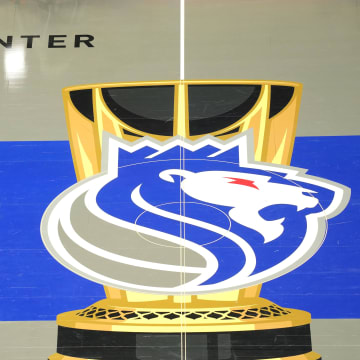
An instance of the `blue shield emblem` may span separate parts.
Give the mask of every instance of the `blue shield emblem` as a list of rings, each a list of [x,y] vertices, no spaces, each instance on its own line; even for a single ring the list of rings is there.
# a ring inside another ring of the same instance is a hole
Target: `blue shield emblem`
[[[253,161],[251,135],[246,133],[224,142],[208,136],[195,143],[177,137],[162,143],[146,137],[131,144],[105,133],[101,173],[76,184],[56,198],[45,213],[42,224],[42,235],[46,246],[52,255],[62,264],[83,277],[114,287],[144,292],[174,294],[193,294],[217,292],[246,287],[274,279],[298,267],[310,258],[321,246],[327,230],[327,219],[342,211],[349,199],[349,189],[327,180],[310,176],[302,169]]]

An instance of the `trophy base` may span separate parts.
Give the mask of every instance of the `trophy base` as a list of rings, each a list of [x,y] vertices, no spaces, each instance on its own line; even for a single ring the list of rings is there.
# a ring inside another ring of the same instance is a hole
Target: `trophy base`
[[[310,329],[311,315],[304,311],[283,308],[265,299],[255,297],[250,304],[238,304],[234,306],[215,306],[224,304],[213,302],[205,305],[198,302],[173,306],[165,308],[159,303],[143,302],[131,307],[122,305],[115,299],[105,299],[83,310],[67,312],[59,315],[57,319],[58,329],[58,340],[57,353],[50,356],[48,360],[76,360],[80,359],[119,360],[171,360],[175,359],[198,360],[258,360],[262,359],[291,360],[321,360],[320,355],[312,351]]]
[[[320,355],[314,352],[308,352],[310,353],[300,355],[292,356],[288,357],[266,358],[266,360],[321,360],[321,359]],[[83,358],[71,357],[63,355],[56,353],[49,357],[48,360],[94,360],[94,358],[90,359],[91,358]],[[244,360],[252,360],[255,358],[247,357],[232,357],[231,360],[235,359]],[[215,357],[217,358],[196,358],[196,360],[214,359],[215,360],[222,359],[224,358]],[[157,360],[161,360],[170,359],[172,358],[157,358]],[[184,360],[188,360],[193,359],[188,357],[184,357]],[[146,359],[144,358],[138,358],[134,357],[133,360],[142,359]],[[127,359],[122,357],[119,358],[118,356],[117,360]],[[180,357],[176,359],[181,359],[181,357]],[[153,358],[149,358],[147,359],[151,359]],[[265,358],[261,359],[265,360]]]

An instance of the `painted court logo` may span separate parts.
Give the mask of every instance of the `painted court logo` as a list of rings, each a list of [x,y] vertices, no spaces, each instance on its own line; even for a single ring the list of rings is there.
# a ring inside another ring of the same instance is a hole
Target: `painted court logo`
[[[195,143],[176,137],[166,142],[158,142],[147,137],[131,144],[105,133],[101,173],[80,182],[68,189],[52,202],[43,218],[41,229],[46,247],[57,260],[72,271],[88,279],[110,286],[144,292],[174,294],[189,293],[193,294],[216,292],[249,286],[273,279],[294,269],[309,259],[320,247],[326,234],[327,220],[342,211],[349,199],[349,189],[327,180],[305,175],[306,170],[278,165],[256,162],[251,157],[252,152],[251,133],[245,133],[227,141],[221,141],[209,136]]]

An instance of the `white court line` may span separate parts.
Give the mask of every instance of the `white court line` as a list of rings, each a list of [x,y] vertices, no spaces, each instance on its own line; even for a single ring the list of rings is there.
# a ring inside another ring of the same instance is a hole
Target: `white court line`
[[[185,0],[180,0],[180,81],[183,81],[185,78]],[[181,322],[181,334],[180,339],[181,343],[180,346],[181,360],[186,359],[186,323]],[[183,234],[182,233],[182,230],[185,232],[185,224],[183,229],[182,229],[182,224],[180,220],[180,237],[183,236],[185,241],[185,233]],[[180,186],[180,216],[182,212],[182,204],[181,206],[182,198],[182,192]],[[181,304],[181,310],[182,312],[186,310],[186,306],[185,302]],[[180,169],[182,168],[182,159],[180,155]],[[180,258],[183,256],[180,248]],[[185,334],[184,340],[182,334],[183,330]],[[180,154],[181,156],[182,149],[180,146]],[[185,259],[181,259],[184,261],[184,267],[185,265]],[[181,295],[183,295],[183,300],[184,298],[185,293]],[[185,278],[181,279],[185,282]]]
[[[180,0],[180,80],[184,80],[185,78],[185,0]]]

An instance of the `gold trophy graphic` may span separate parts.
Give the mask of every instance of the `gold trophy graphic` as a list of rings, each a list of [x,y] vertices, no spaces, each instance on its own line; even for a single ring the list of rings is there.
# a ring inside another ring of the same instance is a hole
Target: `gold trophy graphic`
[[[228,80],[185,80],[99,84],[68,87],[62,91],[73,161],[78,183],[55,199],[46,212],[42,222],[42,237],[50,253],[65,266],[80,275],[104,285],[106,298],[86,308],[57,315],[58,339],[57,353],[50,356],[49,360],[112,359],[145,360],[149,359],[228,360],[248,359],[320,360],[320,355],[312,351],[310,328],[311,316],[307,311],[284,308],[260,296],[261,283],[285,274],[303,263],[315,253],[324,238],[326,217],[334,216],[343,209],[349,196],[346,188],[328,181],[324,187],[335,194],[332,202],[322,215],[308,215],[311,232],[291,255],[263,276],[252,275],[256,265],[247,265],[229,280],[208,282],[216,272],[215,257],[198,244],[192,245],[185,233],[189,226],[205,223],[190,217],[187,209],[177,214],[171,212],[171,202],[153,205],[145,201],[139,186],[131,194],[132,201],[145,210],[137,217],[136,224],[126,223],[96,206],[104,184],[112,184],[130,165],[119,166],[115,154],[119,148],[131,155],[137,151],[148,151],[152,146],[155,153],[147,155],[147,162],[138,165],[139,170],[160,163],[165,150],[179,146],[193,152],[211,146],[218,147],[214,154],[222,154],[237,142],[252,141],[247,148],[257,171],[282,172],[292,179],[305,179],[312,186],[320,186],[320,180],[297,173],[289,167],[293,149],[302,89],[302,85],[296,82]],[[182,191],[203,202],[192,202],[194,210],[207,208],[215,213],[214,199],[222,187],[215,185],[204,196],[201,190],[226,178],[225,189],[245,188],[250,195],[260,192],[260,175],[246,174],[239,178],[233,170],[196,173],[191,168],[199,159],[195,158],[185,166],[185,154],[168,161],[177,161],[179,168],[162,170],[159,176],[164,183],[163,192],[179,178]],[[157,216],[167,215],[169,221],[177,221],[185,246],[170,246],[172,239],[170,235],[160,241],[146,218],[151,211]],[[222,217],[255,229],[264,234],[269,222],[254,221],[234,205],[232,211]],[[250,246],[230,231],[210,224],[208,229],[243,245],[244,252],[255,259]],[[319,204],[314,191],[297,187],[297,195],[308,210]],[[267,183],[269,194],[285,197],[290,185]],[[264,236],[266,244],[280,236],[282,226],[279,220]],[[114,191],[114,198],[119,199],[119,211],[126,211],[126,200]],[[257,198],[260,204],[267,203],[269,195]],[[222,259],[226,263],[237,265],[237,261]],[[116,226],[125,228],[116,236]],[[203,258],[207,259],[206,265],[200,265]],[[161,254],[167,254],[162,265]],[[186,202],[185,197],[175,205]],[[188,218],[186,228],[181,224]],[[126,259],[136,258],[132,264]],[[233,192],[229,199],[237,197]],[[202,284],[197,278],[204,277]]]

